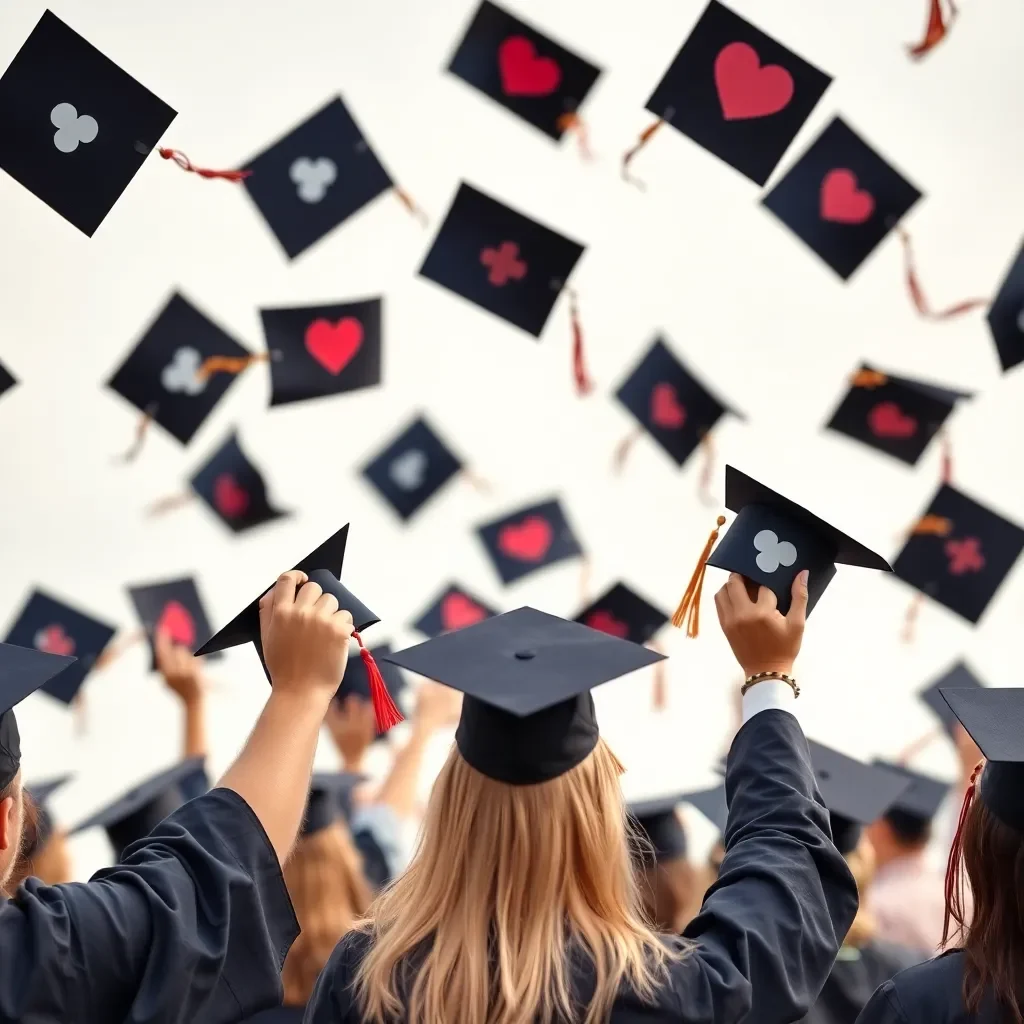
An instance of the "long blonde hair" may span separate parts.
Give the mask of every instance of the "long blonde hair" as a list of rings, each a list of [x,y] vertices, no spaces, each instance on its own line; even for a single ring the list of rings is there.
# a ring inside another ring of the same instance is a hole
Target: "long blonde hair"
[[[860,899],[857,913],[844,940],[844,945],[854,948],[860,948],[868,943],[875,936],[877,929],[876,921],[866,906],[865,896],[874,878],[876,860],[874,850],[866,835],[862,835],[856,848],[844,856],[856,883]]]
[[[370,889],[363,874],[362,860],[352,841],[346,825],[339,821],[326,828],[300,838],[290,859],[286,862],[283,875],[302,931],[289,951],[282,972],[285,1005],[301,1005],[308,1002],[317,978],[340,939],[368,909],[372,898]]]
[[[568,962],[571,949],[589,958],[596,986],[584,1019],[589,1024],[606,1020],[623,982],[642,999],[653,999],[669,959],[683,955],[683,946],[665,946],[646,921],[633,865],[618,777],[622,765],[600,739],[592,754],[572,770],[546,783],[514,787],[488,778],[469,765],[454,746],[432,789],[417,851],[407,871],[376,900],[363,927],[374,940],[356,975],[356,991],[365,1021],[380,1024],[399,1016],[413,1024],[531,1024],[538,1019],[577,1021]]]

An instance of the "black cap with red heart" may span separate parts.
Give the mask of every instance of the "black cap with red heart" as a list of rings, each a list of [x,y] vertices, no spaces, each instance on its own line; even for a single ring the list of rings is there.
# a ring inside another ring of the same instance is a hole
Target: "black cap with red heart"
[[[550,500],[518,510],[479,527],[477,532],[498,574],[506,585],[514,582],[538,570],[582,554],[582,550],[558,500]]]
[[[155,632],[164,631],[172,642],[185,647],[194,652],[202,641],[212,632],[194,577],[185,577],[156,583],[129,587],[129,595],[152,646]],[[155,651],[151,651],[153,659],[151,667],[156,668]],[[218,657],[220,653],[214,653],[210,657]]]
[[[597,599],[593,601],[576,616],[575,620],[593,628],[635,643],[646,644],[669,620],[669,616],[649,602],[623,583],[616,583]]]

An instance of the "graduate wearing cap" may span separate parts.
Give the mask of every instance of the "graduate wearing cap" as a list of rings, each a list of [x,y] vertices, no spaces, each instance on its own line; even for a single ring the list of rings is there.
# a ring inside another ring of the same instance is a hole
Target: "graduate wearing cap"
[[[856,885],[831,840],[827,812],[819,799],[805,739],[792,712],[797,689],[790,677],[802,636],[808,590],[801,574],[788,618],[767,601],[751,602],[740,576],[733,577],[718,597],[719,619],[745,674],[744,724],[732,745],[727,776],[729,812],[722,875],[682,939],[654,933],[644,919],[619,780],[623,767],[600,736],[591,689],[660,660],[663,656],[618,637],[526,607],[456,630],[391,656],[394,663],[465,693],[455,744],[433,787],[416,854],[409,867],[374,903],[367,921],[341,941],[317,983],[305,1020],[314,1024],[403,1022],[461,1024],[509,1020],[734,1024],[750,1019],[753,1006],[771,1007],[771,1020],[794,1020],[811,1008],[857,909]]]
[[[1024,1018],[1024,811],[1024,689],[940,689],[942,696],[986,758],[977,764],[964,801],[948,863],[945,888],[946,916],[942,941],[947,953],[903,972],[879,987],[858,1020],[864,1024],[1019,1024]]]
[[[351,614],[339,609],[337,599],[295,572],[284,574],[260,603],[261,645],[273,686],[265,707],[242,752],[215,789],[181,806],[160,822],[144,822],[150,833],[124,848],[121,862],[85,883],[51,887],[32,877],[0,905],[0,1020],[73,1021],[89,1024],[145,1019],[150,1024],[238,1020],[281,1002],[280,966],[299,931],[279,866],[290,852],[302,818],[320,725],[344,670],[353,624]],[[74,659],[0,644],[0,883],[8,883],[21,838],[24,800],[20,772],[20,745],[12,707],[68,666]]]

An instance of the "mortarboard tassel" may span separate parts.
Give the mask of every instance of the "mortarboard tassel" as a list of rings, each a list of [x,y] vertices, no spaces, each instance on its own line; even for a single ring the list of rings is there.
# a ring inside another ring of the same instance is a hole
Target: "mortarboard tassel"
[[[629,166],[634,158],[647,144],[665,122],[659,118],[642,132],[636,144],[623,155],[621,170],[623,179],[643,190],[647,187],[644,183],[629,173]]]
[[[409,213],[425,228],[428,224],[428,219],[425,212],[418,205],[407,191],[400,187],[395,185],[393,189],[397,197]]]
[[[590,161],[594,158],[589,146],[589,135],[586,125],[576,111],[561,115],[557,120],[557,127],[564,132],[575,132],[580,157],[585,161]]]
[[[936,321],[952,319],[971,311],[990,305],[990,299],[974,298],[961,301],[943,310],[936,311],[932,309],[925,295],[917,273],[910,235],[903,227],[897,227],[897,233],[903,246],[906,284],[911,299],[918,314],[925,319]]]
[[[864,369],[856,372],[850,379],[851,385],[855,387],[859,387],[870,390],[876,387],[884,386],[888,381],[887,376],[877,371]]]
[[[378,734],[384,734],[403,720],[403,715],[388,691],[387,686],[371,652],[366,648],[359,632],[355,631],[352,635],[359,645],[359,652],[366,670],[369,683],[370,694]]]
[[[668,703],[667,672],[667,662],[664,660],[654,663],[654,676],[652,686],[652,707],[655,712],[662,712],[666,710]],[[659,653],[664,653],[656,643],[650,643],[646,646]]]
[[[906,644],[913,644],[916,638],[916,627],[921,608],[924,602],[924,594],[918,593],[912,598],[905,615],[903,628],[901,634],[901,641]]]
[[[672,618],[672,624],[679,629],[686,621],[687,626],[686,635],[694,639],[699,633],[699,612],[701,595],[707,560],[718,537],[720,529],[726,522],[725,516],[717,516],[716,527],[711,532],[685,592]]]
[[[706,430],[701,433],[700,443],[703,459],[698,480],[698,496],[704,505],[713,505],[717,503],[710,490],[715,464],[715,453],[713,441],[710,430]]]
[[[470,467],[464,466],[462,469],[462,475],[467,481],[478,493],[485,494],[489,494],[493,492],[493,485]]]
[[[239,374],[255,363],[267,362],[270,358],[270,353],[260,353],[242,357],[218,356],[207,357],[196,372],[196,377],[200,379],[207,379],[216,373]]]
[[[950,850],[945,878],[945,911],[941,946],[945,947],[951,936],[951,924],[956,923],[958,933],[962,934],[965,922],[964,907],[963,860],[964,831],[968,817],[976,795],[979,775],[984,766],[983,760],[975,767],[965,794],[954,839]]]
[[[194,166],[186,155],[179,150],[161,147],[157,151],[163,159],[172,160],[182,169],[207,179],[221,179],[236,182],[242,181],[252,174],[252,170],[216,170],[198,167]]]
[[[636,441],[641,437],[643,432],[640,427],[636,427],[627,435],[618,444],[613,455],[613,470],[617,473],[622,473],[629,455]]]
[[[158,517],[182,507],[195,500],[195,493],[190,491],[168,496],[153,503],[146,509],[146,516],[153,518]]]
[[[151,403],[143,412],[137,424],[135,437],[130,448],[116,460],[125,463],[133,462],[139,455],[144,445],[150,427],[155,417],[158,407],[156,403]]]
[[[943,19],[942,0],[929,0],[929,15],[924,37],[920,43],[907,45],[909,57],[916,60],[921,58],[929,52],[943,40],[951,29],[958,14],[958,10],[954,0],[947,0],[949,9],[948,19]]]
[[[940,483],[947,485],[952,485],[953,467],[953,457],[952,444],[947,432],[943,431],[941,437],[941,464]]]
[[[577,296],[574,290],[567,289],[569,300],[570,319],[573,338],[573,370],[576,393],[581,397],[588,395],[593,389],[593,384],[587,373],[584,357],[584,345],[582,328],[579,315]]]

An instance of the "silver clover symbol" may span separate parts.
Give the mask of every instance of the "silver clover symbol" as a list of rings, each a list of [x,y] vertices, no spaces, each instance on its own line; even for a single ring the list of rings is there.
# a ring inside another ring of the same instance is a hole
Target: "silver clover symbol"
[[[754,548],[759,552],[755,560],[758,567],[765,573],[773,573],[781,566],[791,567],[797,559],[797,550],[793,544],[788,541],[780,541],[775,532],[771,530],[765,529],[758,532],[753,539]]]
[[[75,106],[71,103],[61,102],[53,108],[50,115],[51,122],[58,130],[54,136],[54,145],[61,153],[70,153],[75,151],[81,143],[90,143],[98,136],[98,123],[91,115],[79,115]]]

